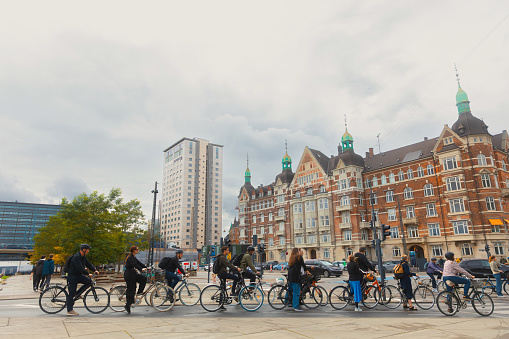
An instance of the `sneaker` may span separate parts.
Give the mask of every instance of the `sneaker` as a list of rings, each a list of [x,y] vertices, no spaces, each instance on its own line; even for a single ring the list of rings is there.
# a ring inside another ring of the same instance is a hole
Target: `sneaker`
[[[473,300],[468,296],[463,296],[463,300]]]
[[[67,311],[67,316],[79,316],[79,313],[75,312],[77,311],[72,310],[68,312]]]
[[[298,312],[302,312],[304,311],[300,308],[294,308],[294,311]]]
[[[437,293],[440,292],[435,288],[431,290],[434,292]]]
[[[357,312],[361,312],[362,310],[360,307],[359,308],[355,308],[356,313]]]
[[[503,295],[497,295],[497,297],[506,297]]]
[[[453,309],[454,308],[450,307],[446,310],[450,313],[453,313]]]

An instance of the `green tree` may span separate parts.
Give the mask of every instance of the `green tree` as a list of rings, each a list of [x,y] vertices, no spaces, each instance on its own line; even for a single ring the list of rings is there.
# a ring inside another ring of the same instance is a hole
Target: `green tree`
[[[85,243],[91,245],[92,249],[87,257],[93,264],[100,264],[118,261],[133,243],[143,249],[147,246],[142,237],[140,226],[144,220],[139,200],[124,202],[121,196],[121,189],[113,188],[108,195],[95,193],[89,194],[82,194],[69,201],[65,198],[62,199],[61,208],[58,214],[50,218],[46,226],[40,228],[39,232],[34,238],[34,260],[44,254],[55,253],[59,261],[63,261],[70,255],[78,251],[80,244]]]

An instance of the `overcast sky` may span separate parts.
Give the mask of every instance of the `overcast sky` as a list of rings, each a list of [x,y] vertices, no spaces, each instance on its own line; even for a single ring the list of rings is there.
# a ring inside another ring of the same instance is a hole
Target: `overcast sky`
[[[306,145],[328,155],[335,154],[344,130],[345,113],[356,152],[362,154],[377,143],[376,135],[380,133],[382,150],[388,150],[439,135],[445,123],[451,125],[457,120],[455,62],[458,66],[462,88],[468,93],[473,114],[484,119],[492,135],[509,128],[508,100],[509,86],[509,5],[508,1],[286,1],[237,1],[3,1],[0,25],[0,200],[48,203],[58,203],[64,195],[71,198],[83,192],[107,192],[113,187],[122,188],[126,199],[140,199],[147,218],[151,217],[152,189],[155,181],[161,182],[164,149],[183,137],[199,137],[224,145],[223,226],[231,224],[249,153],[253,185],[270,184],[281,170],[285,138],[288,142],[288,152],[296,166]]]

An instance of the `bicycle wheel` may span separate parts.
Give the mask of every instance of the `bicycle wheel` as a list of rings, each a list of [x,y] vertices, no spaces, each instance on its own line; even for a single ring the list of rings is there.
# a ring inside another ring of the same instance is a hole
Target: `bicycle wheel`
[[[487,280],[482,285],[482,289],[483,293],[490,295],[495,292],[496,288],[495,287],[491,281]]]
[[[319,293],[321,296],[322,301],[320,304],[320,306],[326,306],[328,303],[329,299],[327,291],[321,286],[317,285],[316,288],[315,293]]]
[[[506,294],[509,294],[509,285],[507,281],[503,283],[503,289]]]
[[[152,306],[150,301],[150,297],[151,293],[145,293],[144,298],[145,302],[148,306]],[[141,304],[141,301],[140,302]]]
[[[492,298],[488,295],[477,292],[472,296],[472,305],[474,309],[479,315],[484,316],[488,316],[492,314],[494,310],[494,306]]]
[[[126,291],[127,287],[125,285],[121,285],[112,288],[109,293],[110,295],[110,305],[109,305],[112,310],[116,312],[121,312],[126,311],[124,307],[126,303]]]
[[[428,287],[424,286],[418,286],[414,291],[414,300],[417,306],[422,309],[427,310],[431,309],[434,305],[435,303],[435,299],[433,291]]]
[[[170,287],[165,285],[157,285],[154,290],[151,294],[150,298],[150,302],[153,308],[160,312],[165,312],[170,310],[174,306],[175,302],[175,294],[174,290]]]
[[[86,309],[90,312],[96,314],[102,313],[104,311],[108,308],[110,301],[110,296],[107,290],[101,287],[93,286],[85,293],[84,298],[84,304]]]
[[[378,298],[379,303],[390,309],[395,309],[399,307],[403,302],[404,298],[400,290],[394,286],[393,286],[388,285],[384,287],[380,293],[379,300]]]
[[[350,296],[349,289],[343,286],[337,286],[331,290],[329,296],[329,302],[332,307],[337,310],[340,310],[344,308],[348,305],[350,300]]]
[[[368,287],[363,289],[362,293],[363,297],[362,303],[366,308],[371,309],[375,308],[378,304],[377,294],[377,288],[372,286],[368,286]]]
[[[446,290],[446,286],[444,282],[441,280],[442,281],[438,281],[437,284],[437,290],[440,291],[444,291]]]
[[[459,310],[460,306],[460,302],[458,298],[451,292],[447,291],[442,291],[437,295],[436,302],[437,306],[441,313],[447,316],[454,316]]]
[[[259,286],[245,286],[239,293],[239,301],[241,306],[247,311],[252,312],[258,310],[262,306],[264,299],[263,292]]]
[[[220,286],[214,285],[209,285],[202,290],[200,296],[200,303],[203,308],[207,311],[212,312],[216,311],[223,306],[226,299],[226,291],[220,288]]]
[[[199,302],[201,290],[200,289],[196,284],[192,283],[188,283],[184,285],[180,288],[179,294],[179,298],[182,304],[186,306],[191,306],[195,305]]]
[[[66,305],[67,295],[68,295],[64,288],[56,286],[54,286],[47,289],[40,295],[39,300],[39,305],[42,311],[49,314],[55,314],[61,311]]]
[[[271,284],[264,282],[263,282],[258,285],[261,289],[264,295],[264,299],[266,299],[268,297],[268,293],[272,286]]]
[[[324,297],[321,292],[317,291],[317,287],[310,285],[312,286],[304,286],[301,292],[300,300],[301,300],[304,305],[305,306],[310,309],[314,309],[318,307],[319,307],[322,302],[322,298]]]
[[[288,288],[287,286],[275,285],[268,291],[268,295],[267,299],[269,304],[273,309],[280,310],[284,309],[288,304],[289,306],[290,298],[290,297],[288,293]]]

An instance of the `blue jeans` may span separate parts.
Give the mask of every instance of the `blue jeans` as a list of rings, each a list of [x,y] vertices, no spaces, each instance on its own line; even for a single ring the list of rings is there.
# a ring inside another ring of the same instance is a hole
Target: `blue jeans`
[[[301,288],[300,283],[290,283],[290,288],[293,293],[292,301],[292,305],[294,309],[298,309],[299,307],[300,294],[300,290]]]
[[[358,303],[362,301],[362,295],[361,282],[359,281],[349,281],[351,292],[353,292],[355,302]]]
[[[74,300],[74,296],[81,293],[92,284],[92,283],[91,279],[83,275],[79,275],[81,276],[69,276],[67,277],[68,283],[68,293],[69,291],[67,298],[67,311],[69,312],[73,310]],[[83,284],[78,291],[76,291],[78,283],[82,283]]]
[[[443,279],[444,284],[445,282],[449,280],[456,284],[464,284],[464,296],[467,296],[468,298],[468,293],[471,283],[468,279],[459,277],[460,276],[444,276]],[[451,287],[446,284],[446,287],[448,291],[452,291],[452,287]]]
[[[496,280],[496,292],[498,296],[502,296],[502,286],[501,277],[501,273],[495,273],[494,276]]]
[[[180,276],[172,272],[166,270],[165,277],[167,279],[168,283],[169,286],[174,289],[175,287],[181,279]]]

